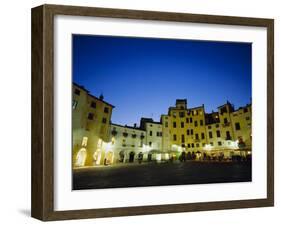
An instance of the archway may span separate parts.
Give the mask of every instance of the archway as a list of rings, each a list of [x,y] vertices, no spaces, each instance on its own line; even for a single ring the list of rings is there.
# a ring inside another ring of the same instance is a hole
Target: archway
[[[130,152],[129,157],[129,162],[134,162],[134,160],[135,152],[131,151],[133,152]]]
[[[93,157],[94,162],[93,163],[97,165],[99,165],[101,163],[101,159],[102,155],[101,149],[98,149],[94,152]]]
[[[149,153],[147,159],[147,161],[152,161],[152,155],[153,154]]]
[[[123,150],[119,152],[119,162],[124,162],[125,158],[125,152]]]
[[[85,148],[81,148],[78,152],[76,156],[75,166],[80,167],[84,166],[85,164],[85,163],[87,156],[87,152]]]
[[[114,153],[112,151],[108,151],[105,156],[106,165],[111,164],[113,164],[114,157]]]

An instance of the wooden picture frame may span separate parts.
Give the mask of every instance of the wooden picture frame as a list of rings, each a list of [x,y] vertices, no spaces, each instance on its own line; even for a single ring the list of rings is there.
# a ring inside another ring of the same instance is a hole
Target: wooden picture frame
[[[122,216],[152,214],[157,214],[181,212],[244,208],[274,206],[274,23],[273,19],[249,18],[240,17],[218,16],[160,12],[117,9],[82,7],[54,5],[43,5],[32,9],[32,123],[32,205],[31,213],[32,217],[45,221],[58,220],[92,218]],[[135,19],[146,20],[201,23],[225,25],[233,25],[263,27],[267,28],[267,198],[263,199],[255,199],[232,201],[225,201],[194,203],[184,203],[164,205],[145,206],[114,208],[88,209],[83,209],[64,211],[54,211],[54,154],[53,150],[54,118],[53,114],[54,110],[54,64],[53,60],[54,56],[54,15],[66,15],[79,16]]]

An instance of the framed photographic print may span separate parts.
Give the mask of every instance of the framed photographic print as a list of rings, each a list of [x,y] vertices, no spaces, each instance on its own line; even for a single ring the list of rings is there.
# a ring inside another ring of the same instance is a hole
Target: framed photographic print
[[[161,12],[51,5],[43,5],[32,9],[32,216],[45,221],[54,220],[107,217],[148,214],[274,206],[274,49],[274,21],[269,19],[203,15]]]

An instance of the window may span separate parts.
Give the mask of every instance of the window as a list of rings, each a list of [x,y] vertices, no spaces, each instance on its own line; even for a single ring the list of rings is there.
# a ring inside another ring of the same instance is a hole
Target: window
[[[244,108],[244,113],[248,112],[248,109],[246,108]]]
[[[176,128],[176,122],[173,122],[173,128]]]
[[[189,123],[189,118],[186,118],[186,123]]]
[[[152,136],[153,134],[152,130],[151,132],[150,130],[149,135]]]
[[[173,140],[176,141],[177,139],[177,137],[175,133],[173,136]]]
[[[72,108],[75,109],[76,109],[78,102],[79,101],[73,100],[72,103]]]
[[[220,141],[218,141],[218,146],[221,146],[222,144],[222,142]]]
[[[197,134],[195,134],[195,139],[198,140],[199,139],[199,135]]]
[[[246,120],[250,120],[250,117],[246,117]]]
[[[205,134],[203,133],[201,133],[201,139],[205,139]]]
[[[227,124],[228,122],[227,118],[224,118],[224,123]]]
[[[219,124],[216,124],[216,128],[219,128]]]
[[[107,121],[106,117],[105,119],[104,117],[102,120],[102,123],[106,123]]]
[[[196,143],[196,147],[199,147],[199,143]]]
[[[92,101],[91,104],[91,108],[96,108],[96,102]]]
[[[126,140],[124,138],[122,141],[122,146],[126,146]]]
[[[190,130],[191,135],[193,135],[193,129]]]
[[[229,131],[226,131],[226,140],[231,140],[230,133]]]
[[[188,144],[188,148],[190,148],[190,146],[192,145]]]
[[[227,107],[225,106],[221,108],[220,112],[221,114],[229,112],[227,110]]]
[[[77,95],[80,95],[80,90],[79,89],[75,89],[74,93]]]
[[[209,134],[209,138],[213,138],[212,133],[210,130]]]
[[[196,110],[193,111],[194,115],[197,115],[198,114]]]
[[[203,120],[200,120],[200,126],[203,126]]]
[[[159,132],[159,136],[162,137],[162,132]]]
[[[168,122],[165,122],[165,127],[168,127]]]
[[[181,128],[184,128],[184,122],[181,122]]]
[[[82,146],[85,147],[87,146],[88,137],[83,137],[82,142]]]
[[[185,137],[183,133],[181,137],[181,142],[184,143],[185,143]]]
[[[210,142],[210,145],[213,146],[213,142]]]
[[[193,118],[190,118],[190,122],[191,124],[193,120],[191,119]]]
[[[179,117],[183,118],[185,116],[184,112],[179,112]]]
[[[93,113],[88,113],[88,118],[89,120],[93,120],[94,116]]]
[[[193,144],[192,142],[191,147],[194,148],[194,143]]]
[[[149,146],[151,147],[152,146],[152,142],[149,142]]]
[[[109,108],[107,107],[104,108],[104,113],[109,113]]]
[[[235,123],[235,128],[236,130],[240,130],[240,123],[238,122],[239,123]]]
[[[208,129],[211,129],[212,128],[210,124],[208,127]]]
[[[217,137],[221,137],[220,131],[218,129],[216,132]]]
[[[194,121],[194,126],[197,127],[198,125],[197,121]]]
[[[191,134],[190,133],[190,130],[188,128],[187,130],[187,135]]]

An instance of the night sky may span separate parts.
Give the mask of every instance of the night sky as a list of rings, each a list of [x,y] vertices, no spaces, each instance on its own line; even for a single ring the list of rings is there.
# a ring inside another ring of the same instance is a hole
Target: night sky
[[[175,105],[176,99],[187,99],[188,108],[196,107],[205,104],[205,112],[217,111],[217,107],[229,100],[236,108],[250,103],[252,90],[251,83],[252,71],[251,66],[252,58],[251,43],[242,43],[164,39],[102,36],[73,35],[73,81],[83,86],[96,96],[104,94],[104,100],[115,106],[112,116],[112,123],[132,125],[139,122],[141,117],[150,117],[159,122],[161,114],[167,114],[168,107]]]

